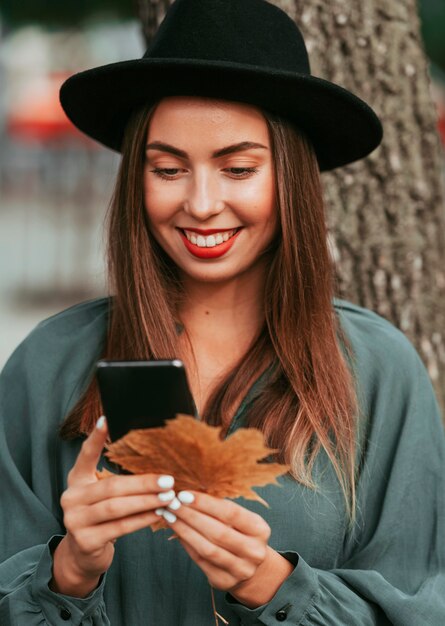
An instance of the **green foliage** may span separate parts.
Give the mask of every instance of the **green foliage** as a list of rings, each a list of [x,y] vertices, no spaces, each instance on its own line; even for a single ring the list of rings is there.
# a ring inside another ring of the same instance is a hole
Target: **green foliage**
[[[75,26],[90,18],[108,16],[120,19],[137,18],[136,0],[2,0],[0,11],[2,17],[8,27],[15,27],[31,23],[36,23],[50,27]],[[434,63],[445,70],[445,0],[418,0],[419,10],[422,26],[422,33],[427,54]],[[387,0],[391,2],[397,2],[401,0]]]
[[[96,15],[110,16],[123,19],[136,17],[136,8],[133,0],[2,0],[0,11],[3,19],[8,27],[15,27],[32,23],[36,23],[50,27],[69,26],[75,26]]]
[[[419,0],[419,11],[422,24],[422,33],[425,45],[426,52],[431,60],[445,71],[445,0]]]

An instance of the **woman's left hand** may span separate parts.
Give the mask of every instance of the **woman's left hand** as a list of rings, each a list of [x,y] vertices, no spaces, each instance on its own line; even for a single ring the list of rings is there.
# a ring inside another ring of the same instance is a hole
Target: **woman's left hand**
[[[168,512],[173,514],[178,518],[174,521],[165,520],[175,532],[184,548],[206,575],[211,586],[217,589],[227,591],[234,595],[239,588],[254,577],[261,565],[266,561],[269,549],[268,542],[271,532],[270,527],[261,516],[246,509],[233,501],[193,491],[194,501],[189,504],[183,504],[177,509],[166,508]],[[173,507],[179,505],[176,497]]]

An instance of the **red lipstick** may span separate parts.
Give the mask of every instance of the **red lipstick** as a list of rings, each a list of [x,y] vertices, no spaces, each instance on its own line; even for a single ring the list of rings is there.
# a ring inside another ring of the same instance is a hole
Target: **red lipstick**
[[[188,251],[194,256],[201,259],[212,259],[220,257],[227,253],[233,245],[241,230],[241,229],[226,241],[211,247],[200,247],[188,240],[182,230],[179,230],[180,235],[183,242]],[[225,232],[225,230],[234,230],[232,229],[219,230],[213,229],[204,230],[196,229],[186,229],[188,230],[204,236],[219,232]]]
[[[231,231],[236,229],[238,227],[231,228],[221,229],[206,229],[190,228],[186,227],[188,228],[182,228],[179,230],[185,230],[199,234],[203,236],[205,236],[221,232],[226,232]]]

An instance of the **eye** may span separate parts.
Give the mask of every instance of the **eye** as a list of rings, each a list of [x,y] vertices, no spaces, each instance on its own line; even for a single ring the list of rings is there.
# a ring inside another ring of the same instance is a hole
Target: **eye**
[[[235,178],[246,178],[258,172],[258,169],[254,167],[230,167],[232,168],[227,168],[223,171],[227,172]]]
[[[178,174],[182,171],[184,171],[179,168],[155,168],[149,171],[153,173],[157,176],[164,180],[173,180],[177,178]]]

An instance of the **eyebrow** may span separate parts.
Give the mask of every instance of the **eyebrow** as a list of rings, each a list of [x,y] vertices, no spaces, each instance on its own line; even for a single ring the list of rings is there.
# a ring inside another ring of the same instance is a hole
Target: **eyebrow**
[[[212,154],[212,158],[218,158],[229,154],[252,149],[269,149],[265,146],[258,143],[247,141],[246,141],[230,145],[215,151]],[[146,150],[157,150],[171,154],[183,158],[188,158],[188,153],[171,145],[161,142],[153,142],[146,145]]]

